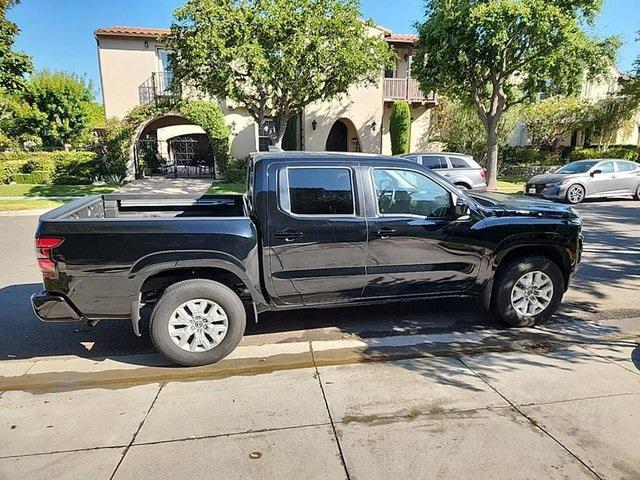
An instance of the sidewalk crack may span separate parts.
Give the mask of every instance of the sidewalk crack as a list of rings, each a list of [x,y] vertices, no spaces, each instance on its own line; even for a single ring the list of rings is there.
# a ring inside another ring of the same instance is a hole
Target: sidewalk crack
[[[110,480],[113,480],[116,474],[126,455],[133,444],[137,436],[149,415],[155,404],[160,393],[166,384],[166,380],[161,383],[159,388],[150,406],[132,437],[131,441],[129,443],[125,448],[120,459],[117,464],[111,476],[110,475]]]
[[[335,424],[329,407],[328,402],[324,388],[315,358],[312,343],[310,340],[309,345],[311,356],[319,386],[322,393],[323,399],[330,423],[340,458],[347,480],[352,480],[348,470],[340,441],[337,432]]]
[[[604,478],[600,475],[584,461],[581,459],[572,451],[562,443],[542,426],[518,407],[518,406],[501,393],[498,389],[494,387],[472,368],[464,362],[462,358],[458,357],[458,360],[473,374],[498,395],[506,401],[511,407],[515,411],[523,417],[536,428],[538,429],[564,450],[599,480],[604,480]]]

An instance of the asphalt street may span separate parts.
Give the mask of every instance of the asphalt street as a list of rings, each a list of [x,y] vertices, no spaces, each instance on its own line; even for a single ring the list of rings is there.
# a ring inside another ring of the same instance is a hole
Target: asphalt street
[[[153,348],[148,339],[135,337],[128,322],[110,321],[92,327],[79,323],[45,324],[38,321],[31,310],[28,296],[41,289],[41,278],[35,262],[33,238],[37,217],[23,216],[19,217],[0,217],[0,324],[4,328],[0,340],[0,360],[6,359],[69,355],[108,357],[114,355],[152,352]],[[640,315],[640,243],[640,202],[611,200],[588,202],[576,207],[583,217],[585,240],[585,249],[581,266],[559,312],[551,322],[633,317]],[[378,337],[387,335],[476,330],[501,327],[473,301],[455,302],[443,300],[367,307],[295,311],[283,313],[268,313],[261,316],[259,324],[250,324],[243,345],[252,345],[305,340]]]

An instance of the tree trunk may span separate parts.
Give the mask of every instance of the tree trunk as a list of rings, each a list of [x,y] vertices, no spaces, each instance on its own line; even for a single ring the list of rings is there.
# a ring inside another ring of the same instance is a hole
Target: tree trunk
[[[498,159],[498,123],[494,116],[494,118],[488,118],[486,126],[487,134],[487,186],[489,190],[495,190],[497,187]]]
[[[275,131],[270,134],[271,141],[273,146],[279,149],[282,149],[282,144],[283,140],[286,130],[287,124],[291,115],[283,115],[275,119]]]

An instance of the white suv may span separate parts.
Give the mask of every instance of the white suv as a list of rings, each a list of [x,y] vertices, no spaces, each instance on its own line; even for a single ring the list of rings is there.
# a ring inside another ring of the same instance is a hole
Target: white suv
[[[486,172],[471,156],[463,154],[443,152],[436,153],[413,153],[398,155],[400,157],[422,165],[435,171],[460,188],[469,189],[477,191],[484,191],[487,189],[486,182]]]

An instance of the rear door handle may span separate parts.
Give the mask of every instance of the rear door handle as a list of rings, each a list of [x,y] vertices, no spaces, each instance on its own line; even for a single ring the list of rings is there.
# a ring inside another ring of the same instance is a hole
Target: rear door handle
[[[274,238],[279,239],[283,239],[288,242],[291,242],[295,240],[303,237],[303,233],[299,231],[297,231],[290,229],[288,229],[281,232],[278,232],[273,235]]]
[[[377,233],[377,235],[384,239],[396,234],[397,232],[398,231],[394,229],[386,226],[378,229],[376,233]]]

